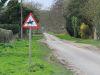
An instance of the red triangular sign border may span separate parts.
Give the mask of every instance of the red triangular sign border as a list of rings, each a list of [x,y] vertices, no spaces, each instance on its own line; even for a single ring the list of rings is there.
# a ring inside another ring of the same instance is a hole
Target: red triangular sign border
[[[40,28],[40,27],[37,22],[32,13],[33,12],[30,12],[23,25],[22,24],[22,28]],[[26,25],[28,18],[29,20],[29,18],[31,15],[33,19],[37,26],[25,26],[25,23]]]

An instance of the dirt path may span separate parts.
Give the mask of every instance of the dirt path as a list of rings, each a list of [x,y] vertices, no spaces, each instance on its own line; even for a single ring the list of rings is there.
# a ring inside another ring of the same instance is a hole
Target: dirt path
[[[70,43],[63,41],[56,37],[52,35],[45,33],[44,32],[45,40],[46,44],[51,48],[54,50],[55,55],[59,61],[65,65],[65,66],[69,64],[70,67],[77,72],[77,75],[79,74],[80,75],[100,75],[100,54],[94,51],[91,51],[90,49],[82,47],[77,45],[78,46],[71,44],[73,43]]]

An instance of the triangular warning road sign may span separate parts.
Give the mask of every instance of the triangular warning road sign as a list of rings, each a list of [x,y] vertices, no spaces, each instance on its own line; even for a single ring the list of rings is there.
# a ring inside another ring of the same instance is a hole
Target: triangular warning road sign
[[[23,28],[40,28],[40,27],[37,22],[33,15],[31,14],[33,13],[29,13],[29,14],[27,18],[22,27]]]

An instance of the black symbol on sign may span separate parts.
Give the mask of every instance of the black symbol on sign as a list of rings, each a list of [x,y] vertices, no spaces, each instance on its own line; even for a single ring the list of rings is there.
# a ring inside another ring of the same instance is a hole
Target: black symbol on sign
[[[33,21],[29,20],[30,21],[26,23],[30,24],[33,24]]]

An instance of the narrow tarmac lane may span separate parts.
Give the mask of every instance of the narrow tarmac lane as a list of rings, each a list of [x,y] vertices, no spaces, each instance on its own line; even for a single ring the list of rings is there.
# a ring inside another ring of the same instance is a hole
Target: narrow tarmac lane
[[[83,48],[79,48],[75,46],[68,43],[63,42],[63,41],[56,37],[52,35],[45,33],[44,34],[45,38],[45,42],[50,48],[54,49],[56,55],[60,62],[61,61],[63,60],[66,65],[67,63],[67,62],[73,65],[73,66],[76,70],[77,72],[82,73],[79,75],[100,75],[100,54],[96,52],[91,51]]]

